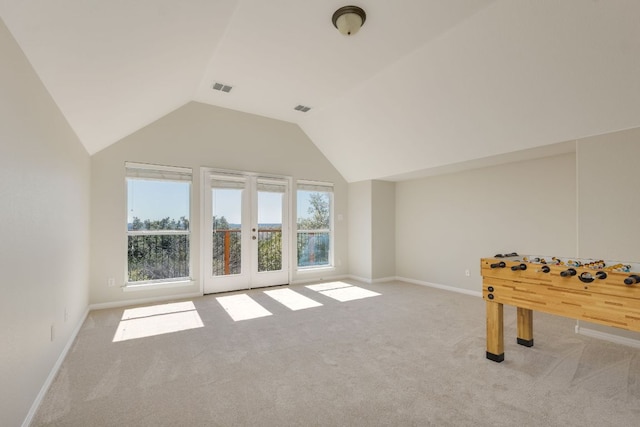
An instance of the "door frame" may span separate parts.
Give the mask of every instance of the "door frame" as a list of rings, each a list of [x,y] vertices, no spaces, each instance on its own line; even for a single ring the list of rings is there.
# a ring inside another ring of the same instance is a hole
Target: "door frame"
[[[283,180],[287,182],[287,196],[285,205],[283,211],[287,218],[286,225],[284,219],[282,224],[283,234],[286,227],[287,241],[283,248],[282,258],[287,260],[288,267],[286,268],[287,283],[291,283],[293,265],[294,265],[292,245],[296,243],[293,240],[294,223],[293,212],[293,178],[289,176],[266,173],[233,170],[210,167],[200,167],[200,231],[198,237],[200,240],[200,272],[201,276],[200,285],[201,291],[204,296],[205,292],[205,281],[209,272],[207,266],[211,261],[207,259],[208,247],[209,240],[208,235],[208,224],[212,219],[207,220],[207,214],[208,210],[207,202],[208,198],[207,194],[211,189],[209,180],[212,174],[240,178],[270,179]],[[249,289],[268,286],[267,285],[251,286],[250,282],[247,287],[235,289],[234,290]],[[257,198],[257,190],[254,194],[250,194],[251,203],[255,203]],[[232,290],[221,290],[218,292],[231,292]],[[248,228],[252,228],[250,223]],[[249,258],[253,258],[252,253]],[[252,270],[255,267],[251,265]]]

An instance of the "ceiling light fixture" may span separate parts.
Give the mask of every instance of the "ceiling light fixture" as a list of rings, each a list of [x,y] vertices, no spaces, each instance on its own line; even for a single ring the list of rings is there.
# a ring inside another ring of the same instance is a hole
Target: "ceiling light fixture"
[[[350,5],[342,7],[335,11],[332,17],[333,25],[338,29],[341,34],[349,36],[357,33],[360,28],[364,23],[366,19],[366,14],[364,10],[359,7]]]

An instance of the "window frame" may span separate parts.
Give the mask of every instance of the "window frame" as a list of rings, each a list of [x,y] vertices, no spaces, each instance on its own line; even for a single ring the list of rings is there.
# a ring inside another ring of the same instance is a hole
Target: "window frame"
[[[335,258],[334,244],[335,238],[335,229],[334,225],[335,221],[334,214],[334,184],[331,182],[304,180],[296,180],[296,198],[295,235],[295,264],[297,272],[309,272],[327,269],[335,269],[335,264],[334,260]],[[329,195],[329,229],[303,230],[299,229],[298,225],[299,213],[297,207],[298,196],[300,191],[326,193]],[[311,232],[317,232],[328,233],[329,237],[329,251],[327,264],[303,266],[299,266],[299,257],[297,247],[297,240],[300,233],[308,233]]]
[[[132,162],[125,162],[125,188],[126,200],[125,207],[126,211],[125,222],[126,235],[125,252],[124,290],[139,290],[150,288],[168,287],[189,285],[193,283],[193,244],[192,233],[193,173],[192,168]],[[166,182],[178,182],[188,184],[188,213],[187,218],[189,222],[188,230],[129,230],[128,224],[129,208],[129,191],[128,184],[130,180],[140,180]],[[186,234],[188,241],[188,255],[189,259],[187,264],[188,276],[136,281],[130,281],[129,274],[129,236],[177,236]]]

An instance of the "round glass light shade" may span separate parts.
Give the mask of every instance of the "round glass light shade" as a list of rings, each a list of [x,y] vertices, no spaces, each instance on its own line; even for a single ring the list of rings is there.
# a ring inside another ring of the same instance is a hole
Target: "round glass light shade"
[[[335,24],[341,34],[349,36],[357,33],[363,23],[362,18],[358,14],[354,13],[344,13],[338,17]]]

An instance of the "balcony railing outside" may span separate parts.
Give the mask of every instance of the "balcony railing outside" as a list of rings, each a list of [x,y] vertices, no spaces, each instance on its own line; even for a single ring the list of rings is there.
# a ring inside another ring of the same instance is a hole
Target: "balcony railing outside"
[[[189,235],[181,234],[177,235],[128,235],[128,270],[130,282],[157,280],[182,277],[189,277]],[[212,270],[214,276],[240,274],[242,266],[241,262],[242,234],[240,229],[229,229],[213,231],[213,245]],[[329,265],[329,232],[314,232],[297,232],[298,267],[304,267]],[[258,272],[282,270],[282,229],[259,229],[258,236]]]
[[[273,271],[278,271],[282,270],[282,230],[279,228],[259,228],[258,233],[258,272]]]
[[[214,276],[237,274],[241,274],[241,239],[242,235],[240,229],[227,229],[213,231],[212,271]],[[259,229],[258,234],[258,271],[262,272],[267,271],[278,271],[282,269],[282,229],[268,228],[270,229]]]
[[[330,239],[330,231],[298,231],[297,240],[298,267],[307,267],[329,265]]]
[[[189,277],[189,234],[167,234],[163,235],[128,235],[128,282],[134,282]]]
[[[241,274],[241,254],[242,244],[241,240],[242,234],[240,229],[228,229],[224,230],[213,230],[212,274],[216,276],[236,274]]]

